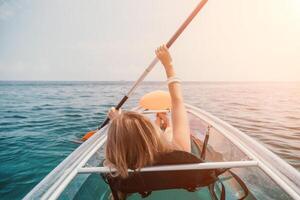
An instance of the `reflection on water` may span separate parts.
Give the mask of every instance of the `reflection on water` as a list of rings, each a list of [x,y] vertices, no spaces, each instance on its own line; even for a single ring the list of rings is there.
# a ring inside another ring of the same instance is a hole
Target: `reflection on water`
[[[119,101],[133,83],[127,82],[0,82],[0,182],[0,196],[4,199],[20,199],[78,145],[71,141],[81,137],[86,132],[96,127],[103,120],[107,109]],[[233,125],[252,137],[262,142],[272,151],[300,170],[300,83],[183,83],[184,93],[186,101],[211,113]],[[139,98],[147,92],[158,89],[166,89],[165,83],[148,82],[143,84],[131,99],[127,102],[125,107],[129,108],[136,105]]]

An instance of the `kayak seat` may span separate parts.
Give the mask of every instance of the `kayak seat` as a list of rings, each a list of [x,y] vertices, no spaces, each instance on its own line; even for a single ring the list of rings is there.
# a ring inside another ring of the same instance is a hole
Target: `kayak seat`
[[[227,170],[221,169],[206,169],[204,170],[188,170],[166,171],[138,172],[140,171],[130,172],[128,178],[122,178],[118,176],[114,176],[109,173],[103,174],[102,175],[104,179],[109,185],[111,189],[114,200],[126,199],[126,197],[121,198],[117,193],[127,194],[136,193],[140,193],[142,197],[148,196],[151,192],[156,190],[177,189],[185,189],[188,191],[195,191],[199,188],[214,185],[215,182],[218,181],[218,176]],[[184,164],[188,164],[203,163],[203,160],[190,153],[183,151],[178,151],[176,150],[171,152],[161,154],[153,166],[173,165]],[[223,185],[220,199],[225,199],[225,189]]]
[[[152,191],[172,189],[184,189],[188,191],[193,192],[202,187],[208,187],[213,200],[225,200],[226,193],[224,184],[219,180],[218,176],[228,171],[244,191],[244,196],[237,200],[244,200],[249,195],[249,190],[243,180],[229,169],[203,169],[201,170],[187,170],[165,171],[142,172],[138,171],[130,172],[128,178],[123,178],[107,173],[101,174],[103,179],[110,187],[114,200],[126,200],[126,196],[133,193],[139,193],[144,198],[150,195]],[[203,163],[206,156],[202,153],[207,150],[207,142],[203,143],[193,135],[191,135],[192,154],[187,152],[175,150],[171,152],[163,153],[159,156],[156,162],[151,166],[162,166],[171,165],[188,164]],[[215,160],[222,161],[223,159],[220,153],[212,151],[207,155]],[[218,197],[215,192],[215,186],[218,181],[221,185],[220,197]],[[207,135],[205,141],[208,138]]]

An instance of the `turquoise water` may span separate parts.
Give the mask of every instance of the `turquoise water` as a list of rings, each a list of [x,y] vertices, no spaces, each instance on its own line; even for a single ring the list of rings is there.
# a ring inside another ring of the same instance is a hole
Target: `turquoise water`
[[[72,151],[79,145],[73,142],[81,137],[84,133],[95,128],[104,118],[107,109],[115,104],[133,83],[127,82],[0,82],[0,190],[0,199],[20,199]],[[226,121],[263,143],[275,153],[300,170],[300,83],[183,83],[184,93],[187,102],[206,110]],[[145,93],[157,89],[165,89],[165,83],[149,82],[143,84],[126,105],[127,108],[136,105],[137,100]]]

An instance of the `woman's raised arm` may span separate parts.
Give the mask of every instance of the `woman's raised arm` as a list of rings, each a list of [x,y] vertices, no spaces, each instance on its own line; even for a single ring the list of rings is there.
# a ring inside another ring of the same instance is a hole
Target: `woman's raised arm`
[[[182,94],[181,86],[180,81],[176,76],[175,71],[172,64],[172,59],[170,55],[167,47],[164,45],[160,47],[155,51],[158,58],[159,58],[165,69],[168,80],[168,86],[171,98],[172,108],[172,118],[173,138],[173,142],[181,147],[184,151],[191,152],[190,131],[187,115]]]

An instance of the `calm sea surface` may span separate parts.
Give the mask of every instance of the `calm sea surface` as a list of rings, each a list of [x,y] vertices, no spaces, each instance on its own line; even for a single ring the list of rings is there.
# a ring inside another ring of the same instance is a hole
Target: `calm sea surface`
[[[73,141],[81,137],[86,132],[95,128],[103,119],[108,108],[114,105],[133,84],[129,82],[0,82],[0,199],[20,199],[28,192],[46,175],[78,146]],[[296,83],[183,83],[185,97],[186,101],[209,112],[226,121],[267,146],[269,149],[300,170],[300,82]],[[165,83],[149,82],[143,84],[128,102],[125,107],[129,108],[135,104],[142,95],[153,90],[166,88]]]

